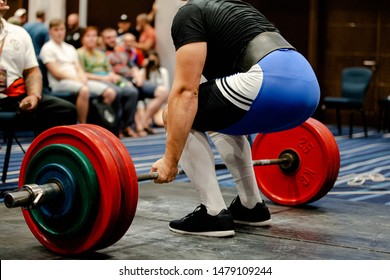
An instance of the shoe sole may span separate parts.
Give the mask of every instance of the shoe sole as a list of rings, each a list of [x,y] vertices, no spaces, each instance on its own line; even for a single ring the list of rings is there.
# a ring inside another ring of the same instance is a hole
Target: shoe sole
[[[236,235],[234,230],[220,231],[201,232],[191,232],[179,230],[169,227],[170,230],[176,233],[182,234],[193,235],[203,236],[210,237],[228,237]]]
[[[246,221],[234,220],[234,223],[239,224],[252,226],[261,227],[266,226],[270,226],[272,223],[272,219],[269,219],[269,220],[258,222],[252,222]]]

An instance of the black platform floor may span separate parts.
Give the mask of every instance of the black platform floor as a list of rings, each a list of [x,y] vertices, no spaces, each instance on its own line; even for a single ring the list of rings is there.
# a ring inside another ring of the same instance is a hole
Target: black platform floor
[[[281,206],[268,202],[274,225],[265,228],[237,227],[235,236],[231,238],[212,238],[182,235],[171,232],[168,228],[169,221],[183,216],[194,210],[199,203],[196,193],[189,183],[173,183],[166,185],[156,185],[152,183],[140,184],[139,202],[136,215],[132,224],[125,236],[114,245],[96,252],[72,258],[72,259],[155,260],[346,260],[390,260],[390,222],[389,213],[390,207],[385,205],[354,202],[326,197],[310,205],[298,208]],[[34,237],[24,222],[20,209],[7,209],[4,205],[0,205],[0,260],[33,260],[70,259],[53,253],[42,246]],[[235,196],[235,188],[221,188],[228,205]]]

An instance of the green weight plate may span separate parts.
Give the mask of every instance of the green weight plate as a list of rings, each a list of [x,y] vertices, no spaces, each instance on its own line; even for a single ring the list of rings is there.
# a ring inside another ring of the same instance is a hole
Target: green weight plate
[[[85,155],[79,150],[69,145],[61,144],[54,144],[47,146],[39,151],[32,159],[26,171],[25,181],[40,184],[56,181],[61,183],[64,194],[63,199],[35,209],[35,208],[29,210],[32,218],[44,233],[60,238],[71,238],[90,229],[92,222],[96,215],[96,211],[99,197],[99,188],[95,172],[91,164]],[[75,192],[70,199],[65,192]],[[73,182],[68,182],[64,179],[70,175]],[[64,208],[68,209],[64,214]]]

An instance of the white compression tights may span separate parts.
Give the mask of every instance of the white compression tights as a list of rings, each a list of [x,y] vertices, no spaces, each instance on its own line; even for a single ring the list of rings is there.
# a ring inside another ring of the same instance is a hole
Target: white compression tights
[[[213,153],[205,133],[192,130],[188,138],[180,160],[180,164],[188,177],[195,186],[202,204],[205,205],[210,215],[217,215],[222,209],[226,209],[226,205],[220,190],[215,171],[215,163]],[[211,133],[211,138],[232,175],[237,186],[238,194],[243,205],[249,208],[253,208],[257,203],[262,201],[255,179],[253,170],[250,145],[245,136],[234,136],[217,133]]]
[[[226,209],[226,205],[219,187],[215,171],[215,163],[213,153],[205,133],[193,130],[191,130],[186,142],[184,149],[179,162],[188,177],[194,185],[199,196],[202,204],[206,206],[209,215],[217,215],[222,209]]]
[[[229,135],[213,132],[210,135],[213,142],[227,167],[231,173],[236,184],[237,191],[241,201],[242,205],[250,209],[254,207],[257,202],[262,202],[262,200],[255,177],[252,160],[250,143],[245,136]]]

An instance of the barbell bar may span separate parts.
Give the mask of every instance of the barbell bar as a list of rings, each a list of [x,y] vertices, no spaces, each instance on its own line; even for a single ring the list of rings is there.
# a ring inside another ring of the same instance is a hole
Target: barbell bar
[[[62,198],[64,194],[64,187],[58,182],[51,182],[49,183],[40,185],[34,184],[28,184],[24,185],[17,191],[6,193],[4,197],[4,203],[7,208],[11,208],[22,207],[26,208],[33,207],[39,207],[49,202],[53,202]],[[281,169],[285,170],[285,172],[293,172],[299,165],[299,159],[296,153],[291,150],[281,152],[280,158],[274,159],[269,159],[255,160],[252,162],[254,166],[279,165]],[[152,172],[148,173],[137,175],[137,182],[157,179],[159,175],[157,172]],[[215,169],[217,170],[228,169],[225,164],[220,163],[215,165]],[[178,175],[186,174],[184,170],[179,169]]]
[[[270,159],[254,160],[253,162],[253,166],[257,166],[276,165],[281,165],[281,169],[282,168],[286,169],[286,166],[288,166],[292,165],[292,161],[296,159],[296,156],[295,156],[290,153],[288,154],[286,153],[283,157],[276,159]],[[137,175],[137,181],[139,182],[143,181],[154,180],[158,178],[158,173],[156,172],[150,172],[152,173],[148,173]],[[218,170],[227,169],[227,165],[221,163],[219,164],[215,164],[215,170]],[[177,175],[179,175],[186,174],[184,170],[180,169]]]

